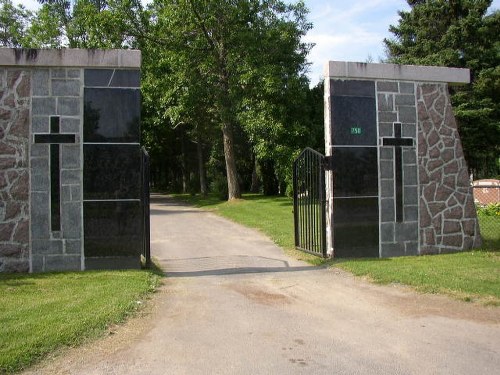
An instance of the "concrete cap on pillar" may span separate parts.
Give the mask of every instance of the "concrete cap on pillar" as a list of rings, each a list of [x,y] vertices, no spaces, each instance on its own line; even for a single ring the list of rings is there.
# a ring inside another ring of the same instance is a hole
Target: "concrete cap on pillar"
[[[404,81],[418,81],[425,82],[446,83],[454,85],[461,85],[470,83],[470,69],[427,66],[404,65],[377,63],[346,62],[344,61],[329,61],[325,66],[324,74],[326,78],[373,79],[393,80]]]

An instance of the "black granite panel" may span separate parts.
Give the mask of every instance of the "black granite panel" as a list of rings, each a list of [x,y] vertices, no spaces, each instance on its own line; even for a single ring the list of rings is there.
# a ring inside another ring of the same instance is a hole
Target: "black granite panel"
[[[114,69],[85,69],[84,74],[84,85],[87,87],[108,87],[110,83],[111,79],[113,75]]]
[[[115,70],[114,74],[111,81],[111,87],[140,87],[140,70]]]
[[[138,143],[140,139],[140,91],[136,89],[91,88],[86,88],[84,95],[84,142],[125,142],[129,143],[136,142]]]
[[[334,198],[333,221],[333,231],[334,253],[335,257],[379,257],[379,221],[378,198]]]
[[[139,199],[141,195],[141,153],[139,145],[117,145],[95,144],[84,144],[84,167],[83,171],[84,199],[90,200],[95,199]]]
[[[99,202],[84,202],[84,251],[85,257],[102,257],[117,256],[122,257],[135,256],[140,259],[142,240],[142,210],[140,201],[103,201]]]
[[[84,76],[85,87],[133,87],[138,88],[140,85],[140,70],[96,69],[86,69]]]
[[[377,145],[376,113],[375,98],[367,97],[337,96],[331,98],[332,102],[332,145]]]
[[[370,97],[375,98],[375,85],[374,81],[343,80],[331,80],[331,96],[345,96],[366,97]]]
[[[334,197],[372,196],[378,196],[378,172],[377,151],[376,147],[339,147],[334,148],[332,157],[333,161],[334,183]]]

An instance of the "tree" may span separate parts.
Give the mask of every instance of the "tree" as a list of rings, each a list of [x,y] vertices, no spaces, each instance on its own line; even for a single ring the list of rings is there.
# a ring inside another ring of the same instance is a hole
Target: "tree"
[[[155,58],[164,62],[166,78],[170,83],[161,101],[180,104],[181,113],[187,114],[189,110],[181,101],[186,92],[193,98],[203,98],[204,112],[210,115],[211,123],[217,125],[222,133],[223,147],[229,200],[239,198],[241,194],[237,168],[235,130],[244,129],[252,144],[258,149],[257,141],[267,134],[258,134],[254,121],[248,121],[258,115],[260,130],[266,129],[272,140],[280,135],[286,117],[281,113],[283,101],[290,96],[284,95],[300,82],[307,82],[301,74],[305,66],[305,59],[309,46],[301,43],[300,39],[310,27],[305,18],[307,12],[302,1],[292,6],[277,0],[207,0],[203,1],[185,0],[171,2],[156,0],[151,8],[156,17],[153,25],[154,35],[145,54],[154,53]],[[270,100],[273,94],[278,94],[278,103]],[[197,105],[196,101],[189,101],[191,105]]]
[[[0,45],[4,47],[18,47],[24,44],[24,34],[32,16],[31,12],[27,10],[21,5],[16,7],[11,0],[0,0]]]
[[[399,12],[400,19],[397,26],[392,25],[389,30],[395,38],[384,40],[389,62],[405,64],[436,65],[467,68],[471,69],[472,84],[462,88],[451,88],[452,100],[463,143],[464,151],[469,167],[478,179],[500,174],[498,159],[500,152],[500,26],[500,11],[487,14],[492,0],[407,0],[412,10]]]
[[[130,47],[135,43],[133,23],[137,21],[137,17],[144,14],[140,0],[37,0],[42,6],[31,21],[30,27],[26,29],[25,47],[38,48],[48,47],[53,48],[58,47],[81,48],[125,48]]]

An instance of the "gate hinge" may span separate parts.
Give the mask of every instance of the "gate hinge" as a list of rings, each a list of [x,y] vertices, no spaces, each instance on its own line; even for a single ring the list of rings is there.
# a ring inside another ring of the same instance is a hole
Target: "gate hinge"
[[[330,171],[333,170],[333,157],[331,156],[325,156],[323,159],[323,169],[326,170]]]

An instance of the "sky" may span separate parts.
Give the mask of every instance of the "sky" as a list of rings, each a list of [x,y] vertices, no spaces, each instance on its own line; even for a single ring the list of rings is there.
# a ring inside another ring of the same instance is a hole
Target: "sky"
[[[315,85],[323,75],[323,67],[327,61],[334,60],[365,62],[369,60],[376,62],[385,57],[383,39],[391,36],[388,30],[390,24],[396,25],[398,20],[398,10],[408,10],[409,8],[405,0],[304,0],[310,12],[308,18],[313,24],[313,29],[308,32],[304,41],[315,44],[309,55],[310,66],[308,75],[311,81],[311,85]],[[30,9],[35,9],[39,6],[36,0],[16,0]],[[492,9],[500,9],[500,0],[493,0]],[[150,0],[142,0],[147,3]]]

